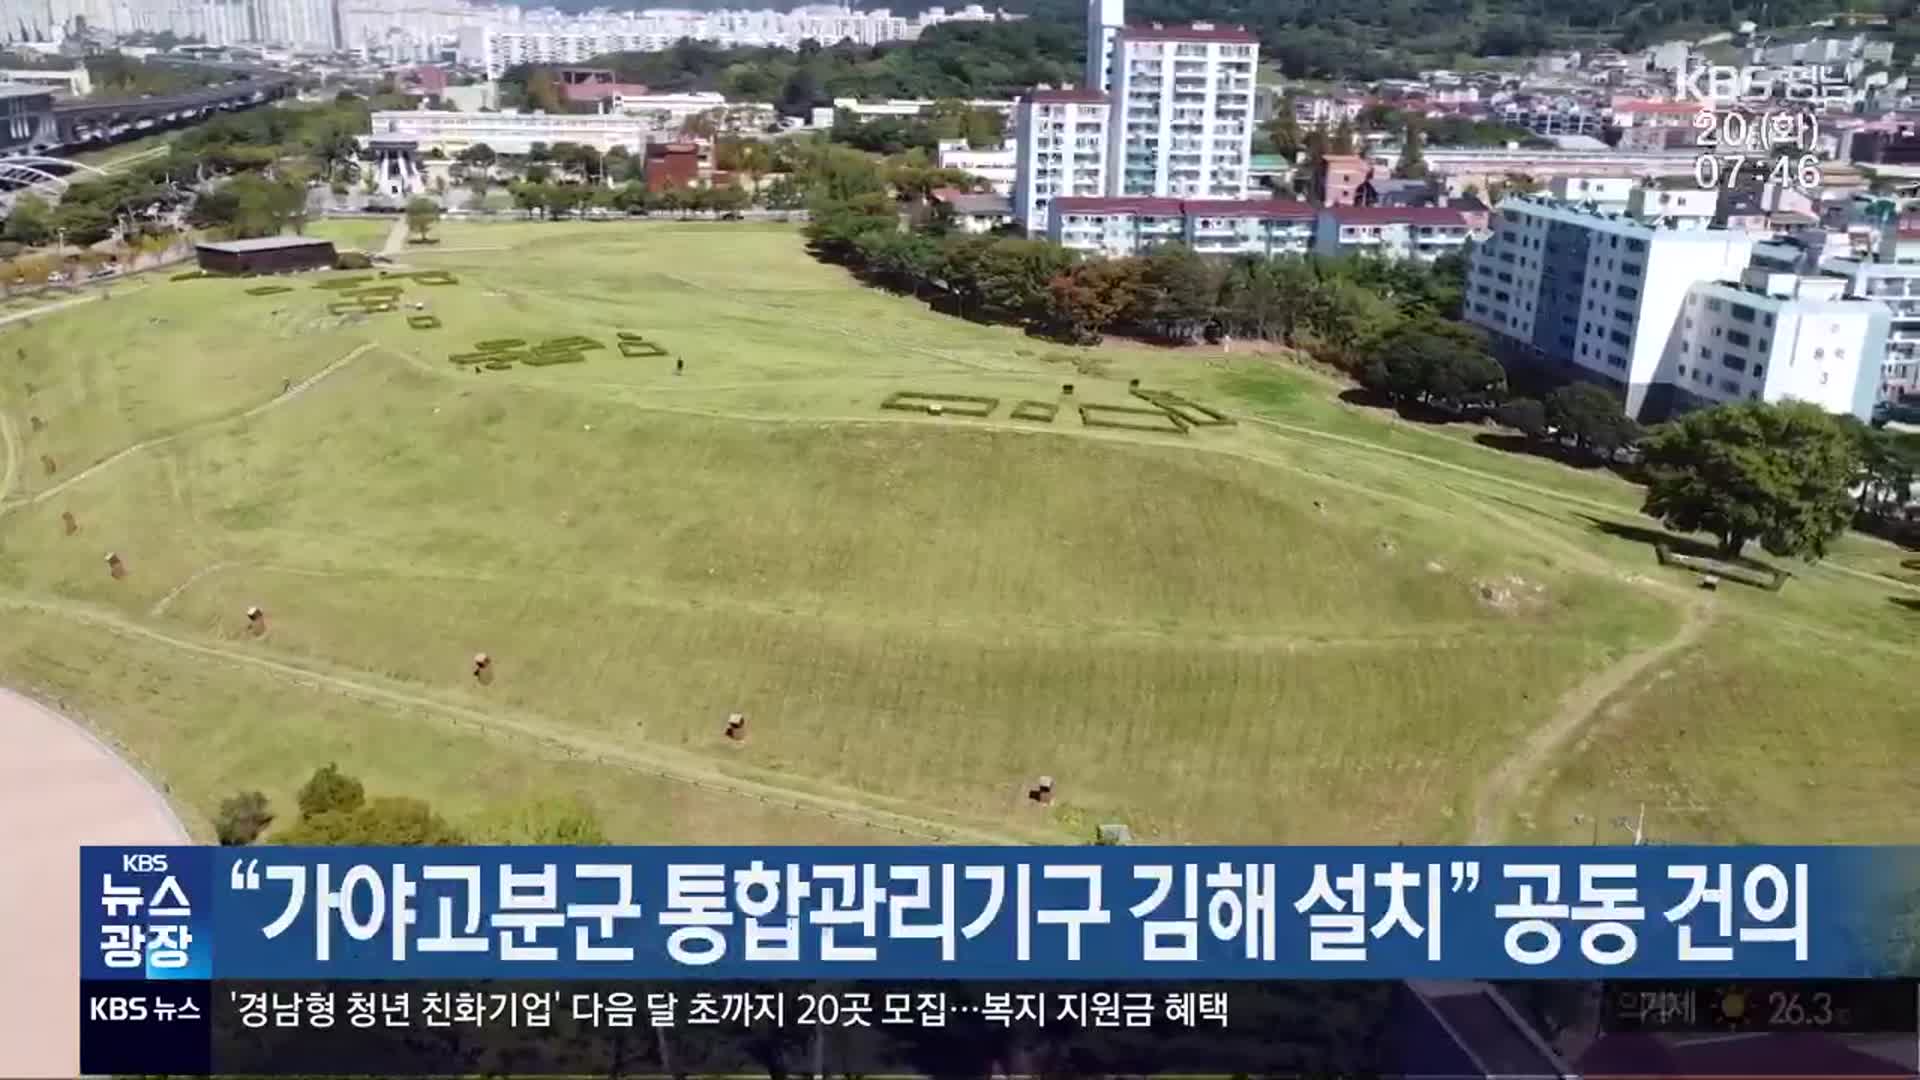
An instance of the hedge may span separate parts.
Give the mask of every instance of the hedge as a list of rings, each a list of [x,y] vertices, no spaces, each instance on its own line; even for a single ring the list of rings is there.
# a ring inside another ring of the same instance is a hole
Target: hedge
[[[329,314],[340,315],[365,311],[365,305],[357,301],[339,301],[328,304]]]
[[[183,281],[201,279],[211,276],[204,271],[198,269],[171,275],[169,280],[174,281]]]
[[[409,327],[418,330],[428,330],[441,328],[442,322],[434,315],[408,315],[407,320]]]
[[[663,357],[667,355],[667,351],[662,347],[654,343],[623,338],[619,343],[619,348],[623,357],[634,358],[644,358]]]
[[[1055,403],[1027,400],[1018,403],[1010,414],[1012,419],[1034,421],[1049,423],[1053,422],[1060,407]]]
[[[585,357],[577,352],[536,352],[525,357],[522,362],[528,365],[537,367],[584,362]]]
[[[1186,424],[1193,427],[1232,426],[1236,421],[1211,408],[1191,401],[1173,392],[1142,390],[1134,387],[1130,393],[1170,414],[1176,415]]]
[[[973,417],[990,416],[999,404],[999,398],[911,391],[896,391],[881,402],[881,409],[929,413],[932,406],[939,405],[941,414]]]
[[[374,280],[371,276],[355,275],[324,280],[315,283],[314,288],[325,290],[343,290],[355,288],[367,282]]]
[[[443,270],[428,270],[415,272],[407,276],[417,283],[428,286],[454,285],[458,283],[457,277],[449,271]]]
[[[637,332],[625,331],[617,331],[616,335],[621,341],[643,342],[647,341],[646,336]]]
[[[601,349],[605,346],[595,339],[578,335],[549,339],[540,343],[540,348],[568,350]]]
[[[248,295],[257,296],[269,296],[293,291],[292,287],[281,285],[265,285],[248,288],[244,290]]]
[[[1123,406],[1082,404],[1078,407],[1083,425],[1093,427],[1185,434],[1188,423],[1177,414],[1158,408],[1139,408]],[[1139,422],[1110,417],[1141,417]],[[1150,417],[1159,423],[1144,422]]]
[[[528,344],[525,339],[516,338],[487,339],[476,343],[475,348],[481,351],[494,352],[524,347]]]
[[[511,361],[495,359],[487,362],[483,365],[486,369],[493,370],[509,370],[514,365]]]

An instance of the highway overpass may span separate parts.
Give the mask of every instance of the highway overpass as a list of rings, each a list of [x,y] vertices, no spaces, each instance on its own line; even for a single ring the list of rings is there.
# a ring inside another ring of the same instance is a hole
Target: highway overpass
[[[295,90],[293,76],[272,70],[231,68],[237,80],[181,93],[115,101],[80,101],[56,104],[53,111],[54,124],[53,145],[35,148],[43,152],[71,151],[139,136],[207,118],[217,113],[252,108],[289,95]]]

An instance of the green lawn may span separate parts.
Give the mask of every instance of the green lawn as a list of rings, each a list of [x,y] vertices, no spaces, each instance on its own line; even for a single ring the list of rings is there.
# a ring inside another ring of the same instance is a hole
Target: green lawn
[[[1339,401],[1331,381],[1261,356],[1067,348],[934,314],[812,262],[785,225],[446,223],[406,263],[455,271],[457,286],[404,285],[401,313],[333,316],[309,277],[288,294],[249,297],[244,280],[169,282],[0,333],[0,410],[18,448],[0,519],[0,682],[56,698],[125,745],[199,815],[242,786],[281,796],[325,760],[468,816],[494,801],[561,788],[585,793],[620,840],[1079,840],[1107,820],[1160,840],[1383,842],[1464,839],[1485,781],[1591,677],[1676,633],[1691,581],[1652,562],[1624,481],[1476,445],[1474,429],[1424,430]],[[1580,716],[1583,743],[1543,761],[1499,816],[1503,834],[1579,840],[1568,806],[1740,804],[1743,816],[1687,818],[1702,838],[1900,839],[1898,759],[1920,737],[1896,695],[1898,646],[1920,620],[1868,574],[1812,569],[1779,594],[1724,590],[1705,643]],[[671,354],[477,373],[445,359],[486,339],[587,335],[611,345],[620,330],[643,333]],[[1127,405],[1129,378],[1232,411],[1238,425],[1174,436],[1085,426],[1074,404]],[[881,411],[896,389],[998,397],[985,421]],[[1765,731],[1764,770],[1685,732]],[[1052,424],[1008,419],[1024,398],[1064,404]],[[1847,564],[1892,559],[1884,544],[1850,537]],[[467,664],[477,650],[497,658],[493,685],[475,685]],[[1041,773],[1059,785],[1051,809],[1023,797]],[[1849,728],[1842,755],[1818,712],[1825,701]],[[1837,785],[1851,785],[1826,818],[1804,812]],[[721,737],[731,712],[750,716],[746,742]],[[255,638],[241,613],[261,605],[272,629]],[[439,330],[409,329],[414,303],[442,320]],[[105,573],[107,550],[125,558],[124,580]]]
[[[393,223],[390,219],[349,217],[320,218],[309,222],[304,227],[304,235],[331,240],[340,248],[376,252],[382,250]]]

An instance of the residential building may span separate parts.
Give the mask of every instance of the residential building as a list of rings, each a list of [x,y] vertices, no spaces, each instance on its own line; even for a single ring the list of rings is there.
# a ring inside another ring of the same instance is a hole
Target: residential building
[[[1088,0],[1086,25],[1087,35],[1085,85],[1106,93],[1113,92],[1112,72],[1114,39],[1125,24],[1124,0]]]
[[[1011,200],[1004,195],[969,193],[943,187],[930,193],[930,202],[935,206],[945,208],[956,228],[963,233],[982,234],[1009,224],[1013,219]]]
[[[1373,165],[1360,156],[1328,154],[1322,158],[1315,182],[1315,189],[1322,206],[1356,205],[1360,191],[1373,174]]]
[[[251,0],[249,5],[256,20],[251,40],[312,52],[331,52],[341,47],[340,28],[333,0]]]
[[[1674,189],[1639,186],[1634,188],[1629,198],[1627,213],[1641,221],[1673,227],[1702,227],[1712,222],[1719,209],[1721,193],[1720,189]]]
[[[1627,152],[1603,147],[1596,149],[1560,149],[1428,147],[1423,154],[1431,176],[1485,184],[1517,173],[1545,182],[1559,176],[1693,178],[1699,153],[1692,147],[1663,151]]]
[[[1111,118],[1108,134],[1107,194],[1118,196],[1236,199],[1247,195],[1251,150],[1253,101],[1258,59],[1258,38],[1244,30],[1199,23],[1188,26],[1132,26],[1113,35]]]
[[[1050,220],[1049,237],[1069,249],[1112,257],[1134,255],[1162,243],[1181,243],[1201,253],[1215,255],[1260,255],[1305,254],[1311,247],[1316,208],[1305,202],[1271,199],[1233,200],[1184,200],[1126,196],[1056,199]]]
[[[1845,281],[1835,277],[1798,275],[1752,268],[1735,281],[1699,282],[1687,289],[1678,324],[1672,328],[1646,408],[1654,416],[1672,415],[1692,408],[1740,400],[1812,402],[1827,411],[1867,420],[1877,399],[1890,325],[1888,307],[1874,300],[1844,298]]]
[[[1834,260],[1823,264],[1823,269],[1845,275],[1847,297],[1878,302],[1889,311],[1889,324],[1877,393],[1880,401],[1920,396],[1920,265],[1861,260]]]
[[[997,148],[974,149],[965,140],[941,141],[937,147],[937,164],[942,168],[958,169],[988,183],[996,193],[1007,196],[1014,188],[1017,177],[1018,150],[1014,142],[1010,141]]]
[[[1016,176],[1013,194],[1014,214],[1030,234],[1048,233],[1048,207],[1056,197],[1097,197],[1107,193],[1110,108],[1106,95],[1092,89],[1042,88],[1021,97],[1015,112]]]
[[[1636,180],[1625,177],[1556,177],[1547,186],[1548,191],[1557,201],[1580,204],[1591,204],[1594,208],[1615,212],[1625,212],[1636,189]]]
[[[1472,253],[1463,313],[1466,320],[1489,331],[1502,354],[1510,360],[1545,367],[1560,376],[1604,383],[1624,394],[1629,415],[1641,416],[1688,289],[1694,284],[1735,278],[1749,266],[1755,240],[1750,233],[1718,229],[1666,229],[1538,196],[1520,196],[1504,200],[1496,207],[1491,236]]]
[[[647,143],[643,165],[644,182],[648,191],[655,192],[696,186],[711,169],[710,159],[701,144],[694,142]]]
[[[1459,210],[1441,207],[1331,206],[1321,210],[1316,221],[1313,251],[1324,256],[1369,255],[1390,259],[1412,259],[1428,263],[1443,255],[1461,252],[1468,243],[1472,229],[1466,215]]]
[[[525,155],[534,143],[571,142],[590,146],[603,153],[623,145],[631,154],[641,154],[648,141],[645,125],[635,118],[615,114],[553,115],[537,112],[472,113],[417,110],[374,112],[370,118],[373,136],[388,136],[416,140],[422,153],[438,150],[450,157],[473,145],[484,144],[500,154]]]

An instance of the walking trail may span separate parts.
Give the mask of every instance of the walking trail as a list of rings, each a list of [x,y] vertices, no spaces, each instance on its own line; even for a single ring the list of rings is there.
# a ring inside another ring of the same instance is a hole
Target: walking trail
[[[380,254],[390,258],[395,257],[404,253],[408,231],[407,220],[403,217],[395,220],[386,237]]]
[[[62,481],[13,506],[0,507],[0,517],[20,506],[35,505],[53,497],[133,455],[185,437],[211,424],[223,424],[250,419],[294,400],[349,363],[377,347],[369,342],[328,364],[325,368],[301,381],[293,384],[271,399],[235,415],[217,418],[170,434],[141,441],[127,447]],[[9,454],[9,462],[13,461],[16,455]],[[10,438],[7,449],[13,449]]]
[[[1682,607],[1682,623],[1675,635],[1658,644],[1633,652],[1575,686],[1562,700],[1549,722],[1537,729],[1506,758],[1483,783],[1475,801],[1471,841],[1480,844],[1499,843],[1515,802],[1544,768],[1587,727],[1608,701],[1633,683],[1641,674],[1699,642],[1712,617],[1710,603],[1695,600]]]
[[[0,877],[0,957],[0,1016],[6,1017],[8,1036],[0,1045],[0,1077],[70,1077],[79,1075],[79,1017],[74,1005],[79,996],[79,849],[84,845],[160,845],[190,843],[189,833],[160,792],[87,730],[27,698],[0,689],[0,827],[7,837],[7,870]]]

